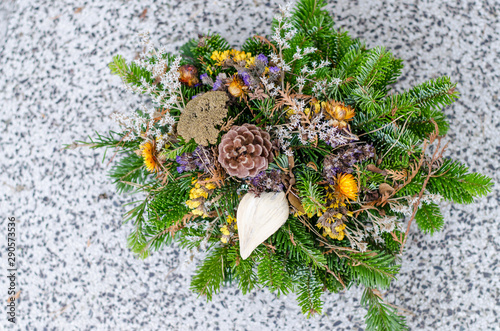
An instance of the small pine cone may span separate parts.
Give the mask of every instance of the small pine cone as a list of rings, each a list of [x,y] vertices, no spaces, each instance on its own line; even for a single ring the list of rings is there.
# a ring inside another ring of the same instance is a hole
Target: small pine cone
[[[252,124],[244,124],[241,126],[233,126],[222,138],[219,148],[219,155],[218,160],[229,174],[241,178],[256,176],[259,172],[268,168],[268,163],[273,160],[273,156],[271,152],[272,146],[269,133],[266,132]]]

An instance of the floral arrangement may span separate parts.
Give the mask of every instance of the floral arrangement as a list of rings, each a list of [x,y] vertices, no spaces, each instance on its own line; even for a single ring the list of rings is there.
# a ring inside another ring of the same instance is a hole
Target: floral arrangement
[[[265,287],[279,295],[294,292],[304,314],[311,315],[322,311],[321,295],[324,291],[339,292],[357,284],[366,287],[361,302],[368,310],[366,321],[368,330],[406,330],[404,317],[395,306],[386,302],[380,291],[387,289],[399,271],[398,258],[402,255],[413,221],[424,232],[432,233],[441,229],[444,223],[438,204],[442,199],[459,203],[472,203],[474,197],[487,195],[493,183],[482,174],[470,173],[465,165],[442,156],[446,146],[442,140],[449,127],[442,109],[458,98],[455,84],[445,77],[430,80],[402,93],[390,92],[401,72],[403,63],[383,47],[369,48],[363,42],[335,29],[322,0],[300,0],[294,8],[289,4],[281,7],[272,24],[272,33],[269,37],[255,36],[246,40],[240,50],[233,49],[219,34],[204,35],[185,44],[177,56],[153,47],[148,34],[142,34],[145,52],[132,63],[117,55],[109,66],[113,74],[120,75],[127,90],[150,96],[153,105],[130,113],[112,115],[123,130],[96,137],[87,143],[93,148],[112,147],[121,156],[109,172],[119,192],[143,191],[144,195],[125,216],[135,227],[128,239],[129,247],[143,258],[175,240],[183,248],[207,250],[207,256],[192,279],[191,289],[210,300],[225,282],[235,283],[244,294],[257,287]]]

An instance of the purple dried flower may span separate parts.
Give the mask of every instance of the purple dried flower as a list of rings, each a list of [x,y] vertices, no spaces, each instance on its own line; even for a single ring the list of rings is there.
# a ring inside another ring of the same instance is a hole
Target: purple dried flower
[[[261,62],[265,65],[267,66],[268,62],[268,57],[263,54],[259,54],[256,58],[256,60]]]
[[[186,154],[184,152],[184,154],[177,156],[176,157],[176,161],[178,164],[185,165],[188,163],[184,158]]]
[[[251,84],[251,80],[250,82],[251,77],[249,73],[244,71],[242,71],[238,73],[240,77],[243,81],[246,86],[250,86]]]
[[[212,90],[214,91],[218,90],[222,89],[221,88],[224,84],[224,83],[221,78],[222,77],[217,76],[216,81],[214,82]]]
[[[272,170],[269,172],[262,171],[250,180],[251,188],[248,190],[258,196],[263,192],[276,192],[283,191],[284,186],[281,180],[281,172],[278,170]]]
[[[273,67],[269,67],[269,72],[272,74],[278,74],[280,72],[280,68],[275,66],[271,66]]]
[[[203,84],[208,85],[212,87],[214,84],[214,82],[212,78],[207,75],[209,74],[205,73],[201,75],[200,76],[200,80],[201,80]]]
[[[209,172],[214,165],[215,160],[211,151],[199,145],[192,153],[184,153],[181,155],[176,157],[176,161],[179,165],[176,170],[180,173],[188,171],[200,170],[205,172]]]
[[[356,163],[364,161],[371,158],[375,155],[373,145],[368,145],[356,146],[347,147],[349,148],[340,151],[336,154],[333,154],[326,156],[323,162],[323,177],[325,178],[332,184],[334,183],[335,179],[339,173],[352,173],[353,169],[352,166]]]

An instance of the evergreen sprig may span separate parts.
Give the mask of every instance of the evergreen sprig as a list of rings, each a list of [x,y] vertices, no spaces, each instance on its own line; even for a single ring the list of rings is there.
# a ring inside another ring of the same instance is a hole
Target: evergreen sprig
[[[382,252],[373,251],[368,253],[356,253],[350,254],[350,268],[352,271],[357,282],[365,286],[366,287],[384,289],[389,287],[390,283],[395,277],[399,270],[399,266],[395,264],[396,256]]]
[[[405,317],[397,314],[397,309],[389,305],[383,301],[378,292],[370,288],[366,288],[361,299],[361,304],[367,307],[368,311],[366,317],[367,330],[371,331],[394,330],[408,330],[405,321]]]
[[[303,271],[301,276],[299,279],[299,285],[297,293],[298,294],[297,299],[298,303],[301,308],[303,314],[307,315],[309,317],[312,315],[322,312],[323,303],[321,299],[321,295],[323,294],[323,282],[317,277],[316,272],[312,268],[308,268]]]
[[[427,232],[431,234],[442,229],[444,225],[444,219],[441,213],[438,205],[434,203],[429,203],[423,202],[416,214],[415,220],[417,224],[422,231]]]
[[[190,289],[192,290],[200,295],[206,296],[207,301],[211,301],[214,294],[218,293],[223,283],[230,280],[231,270],[230,264],[228,262],[228,248],[219,246],[212,249],[202,263],[197,269],[194,276],[192,277]]]
[[[490,191],[493,184],[491,179],[481,174],[468,172],[468,167],[461,163],[450,159],[446,159],[438,170],[429,180],[427,187],[430,193],[441,194],[446,200],[450,200],[459,203],[472,203],[475,197],[485,196]]]

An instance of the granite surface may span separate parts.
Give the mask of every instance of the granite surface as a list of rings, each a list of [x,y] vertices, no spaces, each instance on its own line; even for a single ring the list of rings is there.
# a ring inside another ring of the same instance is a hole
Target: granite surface
[[[361,288],[338,294],[325,294],[324,314],[310,319],[303,317],[292,295],[278,298],[262,289],[244,297],[233,287],[226,288],[209,303],[189,291],[190,276],[202,254],[169,247],[143,261],[136,259],[126,247],[126,237],[132,224],[122,224],[123,204],[140,197],[117,195],[106,176],[109,166],[103,161],[103,152],[86,149],[62,150],[63,145],[115,127],[109,118],[110,113],[136,106],[145,101],[122,90],[119,79],[111,76],[106,65],[118,52],[131,60],[139,50],[137,33],[149,29],[153,41],[172,50],[200,32],[214,31],[222,33],[236,47],[249,35],[269,33],[270,20],[279,2],[259,0],[107,1],[2,1],[0,6],[0,207],[3,225],[9,216],[17,217],[20,299],[18,308],[19,320],[16,326],[8,325],[3,309],[0,320],[5,329],[44,330],[362,330],[365,311],[359,307]],[[462,97],[455,105],[444,110],[451,122],[448,155],[466,162],[473,170],[483,172],[499,183],[500,137],[499,87],[500,83],[500,1],[428,0],[392,1],[346,0],[329,2],[328,8],[335,17],[337,26],[350,30],[352,35],[366,39],[369,46],[385,45],[405,61],[404,74],[394,89],[399,91],[430,78],[448,74],[457,83]],[[446,223],[443,231],[431,237],[412,229],[400,276],[387,294],[388,300],[412,312],[408,317],[410,330],[498,330],[499,320],[499,185],[495,184],[493,191],[487,198],[468,206],[441,204]],[[7,299],[6,255],[1,249],[0,298]],[[2,239],[7,230],[2,226]]]

